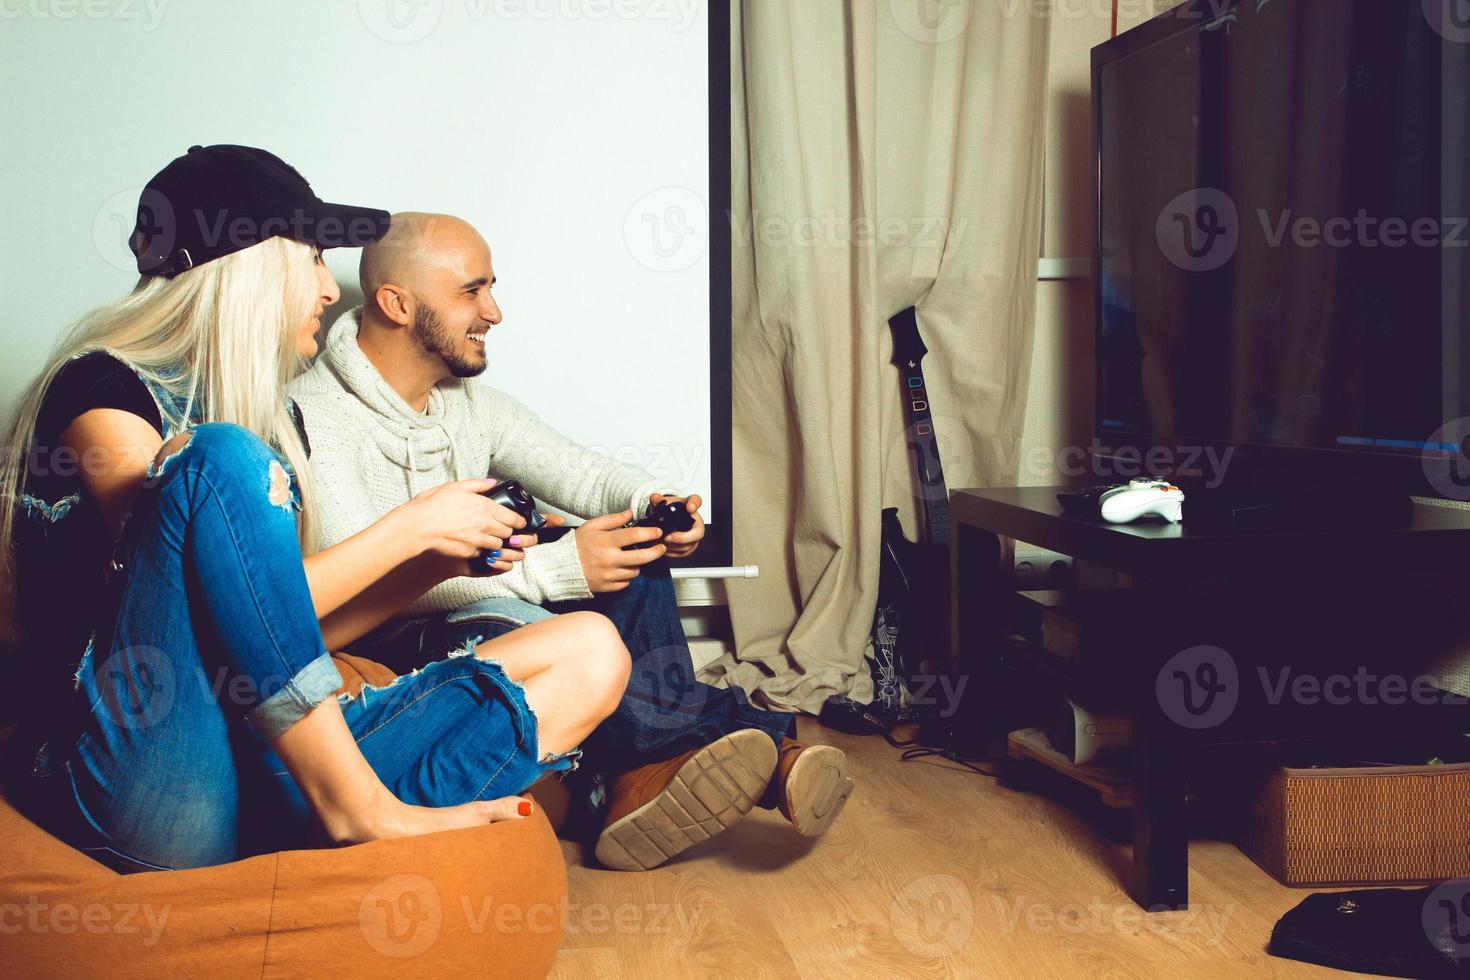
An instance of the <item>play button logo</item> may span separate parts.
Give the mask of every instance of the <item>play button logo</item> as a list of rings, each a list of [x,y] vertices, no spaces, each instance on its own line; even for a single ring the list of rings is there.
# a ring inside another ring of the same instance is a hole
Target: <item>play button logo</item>
[[[397,44],[412,43],[424,38],[439,25],[443,12],[443,0],[358,0],[359,17],[372,34],[384,41]]]

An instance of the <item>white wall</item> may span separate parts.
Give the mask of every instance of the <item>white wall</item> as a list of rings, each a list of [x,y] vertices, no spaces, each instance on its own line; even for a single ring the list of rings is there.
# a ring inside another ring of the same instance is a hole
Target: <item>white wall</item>
[[[1094,434],[1094,316],[1090,267],[1086,278],[1038,282],[1037,325],[1026,426],[1019,471],[1021,485],[1046,486],[1080,480],[1091,483],[1106,482],[1109,475],[1095,473],[1079,463]],[[1047,162],[1043,260],[1086,259],[1089,266],[1094,247],[1093,162],[1091,102],[1091,49],[1111,36],[1111,3],[1059,5],[1052,22],[1048,91]],[[1175,0],[1119,3],[1120,33],[1175,5]]]
[[[707,41],[703,0],[0,0],[0,210],[6,225],[0,233],[0,396],[8,407],[40,366],[61,328],[88,308],[126,292],[137,279],[125,243],[142,183],[191,144],[240,143],[265,147],[297,167],[324,199],[389,209],[447,211],[474,222],[491,245],[505,321],[491,336],[488,381],[519,397],[566,434],[650,469],[672,486],[709,495]],[[335,250],[328,259],[348,301],[359,302],[355,250]]]

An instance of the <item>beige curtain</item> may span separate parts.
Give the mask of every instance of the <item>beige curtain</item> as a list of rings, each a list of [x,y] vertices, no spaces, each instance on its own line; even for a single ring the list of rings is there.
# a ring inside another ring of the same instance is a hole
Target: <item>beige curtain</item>
[[[768,706],[816,712],[830,693],[872,697],[864,657],[876,598],[880,510],[898,505],[908,529],[918,525],[887,319],[912,304],[931,354],[925,365],[949,488],[1015,483],[1025,413],[1039,250],[1049,21],[1014,0],[736,0],[733,9],[733,130],[735,559],[761,566],[761,578],[731,585],[731,609],[737,652],[706,669],[707,679],[742,685]]]

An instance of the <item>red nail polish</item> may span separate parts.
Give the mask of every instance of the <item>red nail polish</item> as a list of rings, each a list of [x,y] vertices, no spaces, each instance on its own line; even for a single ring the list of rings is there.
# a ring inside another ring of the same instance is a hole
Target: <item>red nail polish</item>
[[[533,808],[532,802],[527,801],[521,801],[518,806],[518,814],[523,817],[531,815]]]

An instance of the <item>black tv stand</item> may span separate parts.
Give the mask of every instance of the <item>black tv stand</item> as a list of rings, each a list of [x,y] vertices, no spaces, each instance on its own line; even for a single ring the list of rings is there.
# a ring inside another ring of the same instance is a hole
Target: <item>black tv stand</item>
[[[1016,713],[1011,695],[1001,682],[1014,648],[1007,610],[1014,609],[1013,582],[1001,574],[1002,537],[1025,542],[1121,573],[1132,579],[1131,608],[1141,609],[1126,644],[1093,647],[1085,677],[1108,677],[1134,717],[1134,844],[1128,890],[1149,911],[1188,907],[1186,784],[1198,749],[1207,745],[1318,741],[1383,732],[1438,739],[1470,731],[1464,698],[1446,696],[1432,703],[1301,703],[1273,699],[1258,671],[1288,665],[1313,676],[1354,675],[1361,665],[1383,673],[1374,658],[1391,653],[1388,670],[1410,670],[1405,656],[1423,639],[1432,640],[1435,611],[1402,599],[1415,593],[1404,571],[1470,573],[1470,512],[1415,504],[1409,525],[1393,528],[1360,524],[1346,530],[1315,530],[1296,525],[1283,532],[1203,528],[1187,500],[1184,525],[1154,522],[1118,526],[1065,513],[1055,497],[1059,487],[959,490],[952,494],[951,641],[957,669],[980,678],[977,689],[994,691],[953,720],[974,741],[1002,736]],[[1192,722],[1194,700],[1180,703],[1180,684],[1159,684],[1177,676],[1176,656],[1223,649],[1236,669],[1234,682],[1204,692],[1225,710],[1202,725]]]
[[[1413,499],[1404,491],[1352,482],[1315,484],[1281,479],[1229,482],[1213,488],[1201,480],[1182,479],[1175,481],[1186,493],[1185,519],[1191,528],[1207,531],[1262,532],[1396,530],[1410,526],[1414,517]]]

